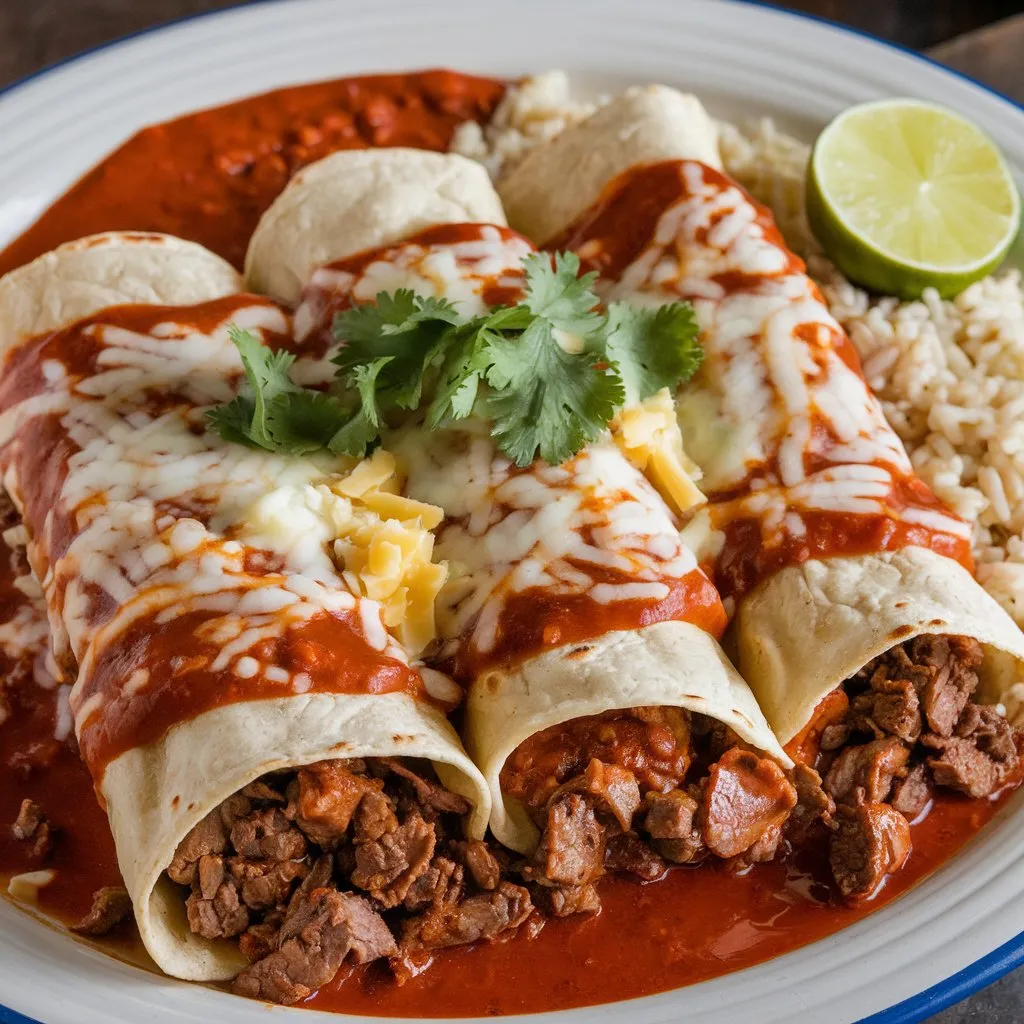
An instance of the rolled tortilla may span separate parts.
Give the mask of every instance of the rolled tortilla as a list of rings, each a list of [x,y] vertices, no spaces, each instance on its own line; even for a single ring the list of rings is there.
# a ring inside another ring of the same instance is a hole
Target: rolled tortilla
[[[797,257],[788,251],[768,212],[718,171],[702,145],[690,142],[705,120],[683,128],[668,114],[659,116],[660,132],[678,142],[675,160],[651,165],[643,148],[634,146],[614,130],[569,129],[546,148],[566,152],[583,144],[618,153],[615,170],[631,169],[596,182],[601,199],[571,223],[547,190],[560,188],[550,155],[522,165],[518,188],[536,204],[532,212],[510,217],[515,226],[541,223],[558,232],[553,245],[579,251],[586,268],[599,271],[602,297],[653,305],[682,298],[695,304],[706,357],[698,377],[677,395],[677,409],[688,452],[701,467],[710,502],[685,530],[736,613],[733,629],[741,669],[784,745],[801,733],[824,696],[892,646],[926,634],[961,635],[983,644],[980,699],[1005,705],[1011,719],[1021,716],[1024,635],[971,575],[970,531],[915,475],[906,452],[862,378],[855,352]],[[604,108],[610,126],[627,115],[628,100]]]
[[[44,587],[59,662],[75,680],[71,701],[80,748],[108,811],[121,869],[146,949],[164,972],[191,980],[230,979],[245,963],[235,942],[204,940],[186,927],[183,894],[162,875],[183,837],[219,803],[268,771],[334,758],[404,756],[431,759],[446,785],[472,802],[470,834],[482,837],[489,814],[490,791],[445,717],[448,697],[432,674],[433,693],[383,624],[379,604],[351,594],[326,552],[329,533],[310,508],[292,508],[293,535],[278,539],[252,523],[254,505],[282,486],[306,491],[345,472],[346,464],[288,458],[229,444],[202,430],[204,406],[229,399],[237,391],[242,368],[226,330],[233,323],[273,339],[288,328],[288,316],[265,299],[237,294],[241,281],[228,264],[197,246],[164,236],[111,234],[62,247],[0,280],[0,421],[3,479],[29,531],[29,558]]]
[[[681,158],[696,159],[720,169],[716,127],[696,97],[659,84],[643,88],[632,88],[571,130],[534,149],[497,185],[509,222],[539,245],[543,245],[597,201],[606,183],[633,166]]]
[[[504,213],[482,165],[457,155],[401,148],[341,151],[302,169],[262,217],[251,240],[245,261],[248,287],[289,305],[295,305],[314,268],[349,254],[389,244],[434,224],[472,222],[505,225]]]
[[[610,441],[600,442],[559,468],[540,462],[518,471],[495,448],[485,423],[472,420],[442,433],[429,433],[413,424],[384,439],[406,468],[406,494],[444,508],[447,519],[437,532],[437,553],[451,563],[454,576],[439,598],[439,629],[445,642],[440,658],[469,689],[464,732],[468,749],[488,780],[494,803],[490,826],[500,842],[520,852],[531,852],[539,836],[534,824],[502,793],[499,775],[509,753],[525,738],[552,725],[608,710],[647,705],[682,707],[726,722],[748,743],[790,765],[749,690],[720,650],[714,635],[724,619],[717,594],[684,544],[661,497]],[[423,210],[407,206],[408,239],[394,244],[394,218],[380,232],[383,248],[350,254],[343,224],[334,219],[332,232],[316,228],[306,247],[333,259],[312,273],[295,318],[309,354],[295,364],[305,378],[320,380],[334,312],[355,302],[372,301],[378,290],[410,287],[422,293],[457,300],[471,314],[486,307],[486,297],[499,287],[506,302],[521,285],[520,262],[531,247],[503,227],[448,223],[421,230],[434,205],[426,196]],[[303,258],[287,266],[289,247],[267,235],[248,261],[251,282],[302,275],[307,269]],[[318,175],[292,183],[280,200],[285,210],[321,209],[334,190]],[[331,158],[331,171],[345,180],[345,153]],[[272,206],[265,219],[269,231],[282,222]],[[395,161],[395,152],[361,155]]]

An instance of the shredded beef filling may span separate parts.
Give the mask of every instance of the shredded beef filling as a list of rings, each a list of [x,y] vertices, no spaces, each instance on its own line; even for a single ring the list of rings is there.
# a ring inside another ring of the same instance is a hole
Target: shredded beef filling
[[[173,881],[188,888],[185,913],[192,932],[209,939],[235,939],[250,964],[232,984],[236,993],[284,1004],[299,1003],[333,978],[344,964],[361,964],[388,957],[399,981],[410,975],[408,964],[436,949],[492,938],[525,922],[535,911],[527,888],[503,879],[504,865],[486,843],[461,840],[461,817],[470,809],[465,799],[440,787],[428,766],[383,758],[324,761],[297,770],[265,776],[223,802],[196,825],[181,842],[166,872]],[[111,894],[79,926],[82,931],[100,926],[121,906]]]
[[[695,864],[710,856],[742,865],[772,859],[782,847],[784,829],[800,801],[804,819],[816,819],[832,807],[813,772],[809,772],[805,800],[776,763],[748,749],[725,726],[677,708],[642,707],[572,720],[531,737],[512,754],[501,773],[503,791],[523,804],[540,830],[540,842],[528,863],[518,867],[538,906],[553,916],[596,911],[601,904],[594,883],[606,872],[627,872],[649,882],[662,876],[670,864]]]
[[[824,789],[838,807],[830,840],[830,863],[839,891],[849,899],[871,898],[887,876],[903,866],[912,848],[909,825],[929,807],[934,787],[947,787],[973,798],[987,797],[1019,776],[1024,738],[996,709],[973,702],[983,653],[977,641],[957,636],[929,635],[915,638],[887,651],[826,698],[817,709],[815,719],[798,740],[799,755],[824,773]]]
[[[32,856],[43,861],[53,849],[53,831],[41,807],[27,798],[22,800],[17,818],[10,829],[15,838],[29,845]]]
[[[802,762],[788,772],[753,750],[721,723],[674,708],[637,708],[572,720],[531,737],[513,752],[500,774],[504,793],[520,802],[537,827],[540,840],[530,858],[516,858],[500,847],[460,837],[467,801],[440,785],[427,764],[387,758],[326,761],[259,779],[215,808],[182,840],[166,874],[186,889],[188,926],[201,937],[236,940],[250,964],[234,981],[235,992],[285,1004],[297,1003],[334,978],[342,966],[387,958],[398,984],[419,972],[434,950],[491,939],[522,926],[532,935],[546,919],[599,911],[598,879],[610,872],[625,872],[645,881],[657,880],[673,865],[695,865],[712,857],[738,870],[783,855],[791,847],[826,842],[837,890],[847,899],[869,899],[912,853],[910,823],[927,810],[935,787],[948,787],[974,798],[988,796],[1017,778],[1024,767],[1024,740],[996,710],[974,703],[982,648],[961,637],[927,636],[894,647],[827,697],[793,748]],[[101,892],[79,930],[98,935],[131,911],[124,894]],[[46,817],[26,800],[14,829],[19,837],[46,845]]]

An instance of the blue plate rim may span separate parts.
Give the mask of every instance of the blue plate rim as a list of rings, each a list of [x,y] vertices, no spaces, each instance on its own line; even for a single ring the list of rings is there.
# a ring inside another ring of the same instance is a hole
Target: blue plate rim
[[[920,993],[861,1020],[856,1024],[917,1024],[981,990],[1024,964],[1024,930],[1019,935],[953,975]],[[1024,111],[1024,104],[969,75],[946,65],[917,51],[864,30],[848,26],[822,16],[786,8],[766,0],[730,0],[824,25],[835,30],[866,39],[936,68],[997,98],[1016,110]],[[278,0],[239,0],[224,7],[190,14],[158,23],[107,41],[73,55],[48,64],[0,88],[1,98],[31,82],[61,68],[127,42],[177,25],[223,14],[241,8],[281,2]],[[0,1024],[44,1024],[7,1007],[0,1005]]]

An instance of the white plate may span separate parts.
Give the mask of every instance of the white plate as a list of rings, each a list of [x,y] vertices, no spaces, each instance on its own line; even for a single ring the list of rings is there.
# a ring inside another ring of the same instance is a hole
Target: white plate
[[[771,113],[790,130],[810,136],[831,116],[852,103],[892,95],[913,95],[943,103],[973,118],[999,142],[1020,181],[1024,179],[1024,111],[993,93],[909,53],[815,20],[749,4],[709,0],[499,0],[292,0],[243,7],[179,23],[103,49],[35,77],[0,96],[0,243],[20,230],[87,168],[136,129],[151,122],[282,85],[371,71],[443,65],[502,76],[562,67],[592,88],[608,89],[634,82],[662,82],[696,90],[718,115],[739,118]],[[965,851],[930,879],[887,908],[838,934],[767,964],[686,989],[629,1002],[535,1017],[538,1022],[650,1024],[682,1020],[704,1024],[845,1024],[876,1014],[871,1023],[919,1021],[1024,960],[1024,791]],[[125,966],[62,936],[0,900],[0,1005],[50,1024],[180,1024],[204,1022],[251,1024],[271,1019],[306,1024],[338,1024],[334,1015],[267,1008],[217,992],[168,980]],[[0,1008],[0,1022],[25,1020]]]

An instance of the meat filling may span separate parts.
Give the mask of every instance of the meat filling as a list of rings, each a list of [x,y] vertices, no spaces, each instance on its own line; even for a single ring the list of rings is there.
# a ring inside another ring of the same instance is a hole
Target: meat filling
[[[627,872],[649,881],[662,876],[670,864],[695,864],[710,856],[745,863],[773,858],[781,846],[784,827],[798,803],[798,791],[777,763],[748,749],[725,726],[677,708],[643,707],[576,719],[536,734],[513,752],[500,775],[504,794],[521,802],[541,831],[541,839],[529,863],[521,868],[539,906],[557,916],[597,910],[600,904],[594,882],[607,872]]]
[[[911,849],[910,824],[928,809],[935,787],[948,788],[972,798],[987,797],[1020,776],[1024,735],[1010,725],[997,708],[974,703],[983,651],[978,642],[959,636],[927,635],[908,640],[877,658],[820,703],[813,721],[789,748],[793,754],[822,771],[825,791],[839,807],[830,841],[830,862],[839,891],[849,899],[871,898],[889,874],[903,866]]]
[[[166,872],[172,881],[187,887],[186,912],[190,930],[207,939],[235,939],[250,964],[232,984],[236,993],[284,1004],[299,1003],[333,978],[342,966],[389,958],[399,981],[406,975],[405,962],[439,948],[492,938],[523,923],[534,912],[528,889],[504,879],[502,862],[484,843],[461,840],[461,818],[470,808],[463,798],[440,787],[428,765],[384,759],[323,761],[297,770],[268,775],[230,797],[201,820],[181,842]],[[102,923],[103,908],[96,908],[97,925]]]

